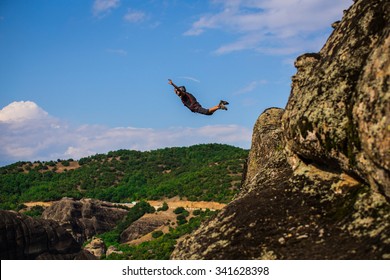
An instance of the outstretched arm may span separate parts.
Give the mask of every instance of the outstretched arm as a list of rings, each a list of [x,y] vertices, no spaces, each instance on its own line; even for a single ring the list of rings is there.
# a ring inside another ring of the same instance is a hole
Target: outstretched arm
[[[182,92],[182,91],[178,86],[173,83],[171,79],[168,79],[168,83],[174,87],[175,89],[184,94],[184,92]]]

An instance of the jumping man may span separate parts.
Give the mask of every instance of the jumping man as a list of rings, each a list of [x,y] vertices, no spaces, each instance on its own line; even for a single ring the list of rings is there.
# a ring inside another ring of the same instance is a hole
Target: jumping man
[[[207,109],[202,107],[200,104],[192,94],[187,92],[185,87],[183,86],[177,87],[169,78],[169,84],[173,86],[174,88],[175,93],[180,97],[183,104],[194,113],[198,113],[206,115],[211,115],[216,111],[220,109],[223,110],[227,110],[227,108],[228,107],[224,106],[229,104],[227,101],[221,100],[219,104],[211,108]]]

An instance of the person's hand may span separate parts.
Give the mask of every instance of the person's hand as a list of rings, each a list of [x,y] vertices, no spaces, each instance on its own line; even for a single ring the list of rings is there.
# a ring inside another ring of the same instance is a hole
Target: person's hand
[[[173,85],[173,83],[171,79],[168,79],[168,83],[171,85]]]

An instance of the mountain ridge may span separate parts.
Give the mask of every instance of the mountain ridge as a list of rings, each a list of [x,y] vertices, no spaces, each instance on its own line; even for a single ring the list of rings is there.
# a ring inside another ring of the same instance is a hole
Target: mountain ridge
[[[64,197],[71,197],[79,199],[86,197],[115,202],[131,202],[135,200],[145,199],[152,200],[177,196],[186,197],[190,200],[200,200],[222,202],[227,202],[237,193],[242,177],[242,170],[249,151],[228,145],[216,144],[205,144],[188,147],[182,147],[168,148],[145,152],[126,150],[120,150],[83,158],[78,161],[68,160],[29,163],[21,162],[0,168],[0,194],[4,193],[4,199],[0,205],[4,209],[16,209],[21,202],[58,200]]]

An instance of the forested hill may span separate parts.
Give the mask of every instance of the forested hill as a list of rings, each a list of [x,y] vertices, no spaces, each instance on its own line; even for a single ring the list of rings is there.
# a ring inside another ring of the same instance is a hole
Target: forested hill
[[[45,162],[20,162],[0,168],[0,209],[17,209],[22,202],[33,201],[47,201],[56,200],[66,197],[81,198],[86,197],[115,202],[129,202],[142,199],[150,199],[154,200],[178,196],[185,197],[190,200],[198,200],[224,202],[229,202],[237,192],[241,182],[243,167],[249,151],[232,146],[217,144],[205,144],[188,147],[168,148],[145,152],[126,150],[120,150],[88,157],[75,161],[71,159]]]

